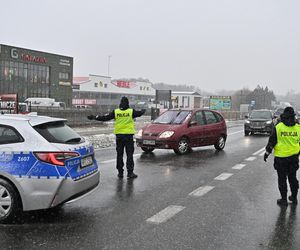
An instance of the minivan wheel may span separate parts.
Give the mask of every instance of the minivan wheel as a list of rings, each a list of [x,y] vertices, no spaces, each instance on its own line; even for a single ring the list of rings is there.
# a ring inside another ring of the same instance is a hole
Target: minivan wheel
[[[181,155],[185,154],[190,151],[190,149],[189,142],[187,138],[183,137],[184,138],[181,138],[177,145],[177,148],[173,150],[176,154]]]
[[[13,221],[17,216],[21,209],[21,204],[19,195],[15,189],[9,182],[4,179],[0,178],[0,223],[8,223]]]
[[[217,141],[214,145],[215,149],[218,150],[223,150],[225,146],[225,143],[226,141],[224,136],[220,136]]]
[[[140,148],[146,153],[150,153],[155,150],[153,149],[155,148],[142,147]]]

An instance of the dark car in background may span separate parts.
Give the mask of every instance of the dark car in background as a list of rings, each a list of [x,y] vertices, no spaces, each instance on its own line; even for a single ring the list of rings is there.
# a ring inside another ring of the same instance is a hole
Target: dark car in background
[[[136,140],[137,146],[147,153],[151,152],[155,149],[173,149],[176,154],[185,154],[193,147],[212,145],[218,150],[222,150],[225,146],[227,135],[227,129],[225,120],[220,113],[211,110],[195,109],[186,109],[182,110],[176,109],[172,109],[166,111],[162,114],[150,124],[141,129],[136,136]]]
[[[245,136],[256,133],[266,133],[270,134],[273,126],[273,116],[272,111],[264,109],[260,109],[262,110],[253,110],[250,114],[250,115],[245,117],[246,119],[244,125],[244,130]]]
[[[273,118],[273,122],[275,126],[280,120],[280,115],[283,114],[284,110],[284,108],[278,108],[274,113]],[[295,114],[296,122],[300,124],[300,111],[296,111],[295,109],[296,116]]]

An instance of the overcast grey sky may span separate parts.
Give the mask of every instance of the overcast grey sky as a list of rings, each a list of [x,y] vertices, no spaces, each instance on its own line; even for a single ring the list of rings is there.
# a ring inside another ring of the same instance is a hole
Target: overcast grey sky
[[[154,82],[163,82],[171,84],[187,84],[199,86],[202,90],[211,91],[223,89],[236,90],[245,87],[253,89],[258,85],[267,86],[277,94],[285,94],[289,89],[300,93],[300,1],[296,0],[106,0],[87,0],[83,1],[63,0],[0,0],[1,5],[0,14],[1,29],[0,34],[0,43],[66,55],[74,57],[74,76],[85,76],[89,74],[108,75],[108,58],[110,54],[110,74],[112,78],[127,77],[142,77]]]

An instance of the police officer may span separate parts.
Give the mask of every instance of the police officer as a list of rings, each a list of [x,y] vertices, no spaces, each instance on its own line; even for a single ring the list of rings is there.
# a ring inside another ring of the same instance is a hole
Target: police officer
[[[293,204],[297,204],[297,196],[299,185],[297,178],[296,173],[299,167],[300,135],[300,125],[296,123],[294,108],[290,107],[285,107],[283,114],[280,115],[280,122],[274,127],[270,136],[266,147],[266,151],[264,155],[264,161],[267,161],[268,157],[274,148],[274,167],[277,171],[278,179],[278,187],[282,198],[277,200],[277,204],[281,205],[286,206],[288,205],[287,198],[287,178],[290,186],[291,196],[288,197]]]
[[[133,172],[134,168],[134,159],[133,161],[134,146],[133,135],[135,134],[134,123],[134,118],[142,116],[145,112],[145,109],[138,111],[129,107],[129,103],[128,98],[124,96],[121,99],[120,103],[119,108],[112,111],[108,114],[103,116],[99,115],[95,116],[96,115],[89,115],[87,118],[91,120],[106,121],[113,119],[115,120],[114,129],[114,133],[116,136],[117,165],[116,167],[118,171],[118,176],[120,179],[123,178],[123,169],[124,163],[123,161],[124,147],[126,152],[127,158],[126,164],[127,170],[127,178],[137,178],[138,176]]]

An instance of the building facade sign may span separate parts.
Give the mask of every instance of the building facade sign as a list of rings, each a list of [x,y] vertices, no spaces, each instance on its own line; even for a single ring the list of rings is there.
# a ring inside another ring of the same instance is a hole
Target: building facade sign
[[[21,59],[21,60],[29,62],[42,63],[47,63],[47,61],[45,57],[43,57],[35,56],[30,54],[26,54],[22,53],[20,56],[18,50],[16,48],[12,48],[11,51],[11,58],[16,59],[22,58]]]
[[[96,105],[96,99],[72,99],[72,104],[75,105]]]
[[[111,83],[120,88],[133,88],[137,85],[133,82],[132,82],[117,80],[119,81],[114,81]]]

